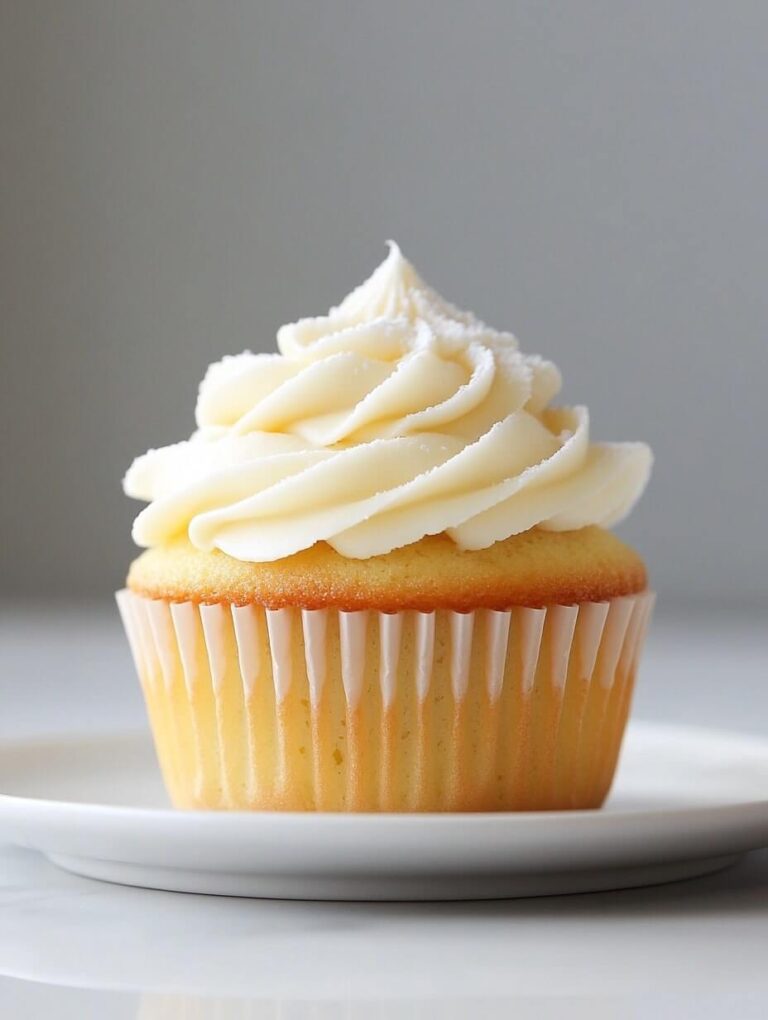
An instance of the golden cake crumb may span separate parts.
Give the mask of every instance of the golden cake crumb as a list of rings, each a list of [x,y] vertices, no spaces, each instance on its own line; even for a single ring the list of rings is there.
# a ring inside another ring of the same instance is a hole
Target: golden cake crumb
[[[646,571],[641,557],[612,534],[596,526],[568,532],[550,532],[535,528],[481,550],[461,551],[446,535],[432,536],[384,555],[364,560],[346,559],[325,543],[272,563],[253,563],[236,560],[220,552],[200,552],[186,538],[144,552],[130,567],[127,583],[130,590],[151,598],[204,603],[258,604],[271,608],[298,606],[310,609],[332,607],[347,610],[369,609],[383,611],[450,609],[460,611],[601,601],[638,592],[646,588]]]

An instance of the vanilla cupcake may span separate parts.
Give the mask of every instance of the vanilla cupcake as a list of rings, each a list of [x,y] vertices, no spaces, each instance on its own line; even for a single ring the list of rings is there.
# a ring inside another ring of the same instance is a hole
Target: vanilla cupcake
[[[277,354],[243,354],[212,365],[201,385],[196,412],[198,429],[189,441],[149,452],[135,461],[125,477],[126,493],[149,503],[134,522],[135,542],[148,548],[133,564],[118,600],[142,684],[161,767],[173,803],[184,808],[353,811],[535,810],[598,807],[611,786],[652,601],[641,557],[605,529],[628,513],[647,483],[652,457],[644,443],[590,443],[587,409],[550,406],[561,385],[554,364],[520,352],[516,340],[448,304],[424,284],[393,243],[382,266],[328,315],[281,327]]]

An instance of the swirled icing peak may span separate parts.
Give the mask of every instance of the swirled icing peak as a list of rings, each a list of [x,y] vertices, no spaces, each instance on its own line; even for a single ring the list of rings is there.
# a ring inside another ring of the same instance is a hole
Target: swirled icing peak
[[[278,354],[240,354],[211,365],[201,385],[196,410],[197,430],[188,441],[151,451],[136,459],[123,480],[126,494],[149,502],[134,522],[133,537],[140,546],[161,545],[185,533],[200,550],[218,549],[240,561],[275,561],[325,540],[346,557],[369,558],[415,542],[427,535],[446,533],[461,549],[481,549],[527,529],[569,530],[595,524],[609,527],[628,513],[647,483],[653,455],[643,443],[590,443],[587,408],[550,407],[560,387],[560,374],[552,363],[520,352],[514,336],[489,328],[471,314],[451,306],[423,282],[392,241],[388,256],[372,275],[324,317],[302,319],[278,330]]]

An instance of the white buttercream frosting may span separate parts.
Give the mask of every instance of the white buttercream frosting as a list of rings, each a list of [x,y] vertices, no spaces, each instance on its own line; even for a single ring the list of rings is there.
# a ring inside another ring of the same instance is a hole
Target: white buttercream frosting
[[[189,441],[151,451],[136,459],[123,480],[126,494],[149,502],[136,519],[132,533],[139,546],[156,546],[185,533],[196,547],[247,561],[274,561],[325,540],[344,556],[365,559],[413,543],[427,535],[446,533],[461,549],[481,549],[527,529],[570,530],[589,525],[610,526],[629,512],[647,483],[653,456],[643,443],[590,443],[588,411],[583,407],[550,407],[560,387],[560,374],[551,362],[521,353],[513,335],[492,330],[470,314],[454,308],[426,286],[393,242],[388,256],[371,277],[325,316],[282,326],[277,335],[279,354],[240,354],[211,365],[201,385],[196,412],[198,428]]]

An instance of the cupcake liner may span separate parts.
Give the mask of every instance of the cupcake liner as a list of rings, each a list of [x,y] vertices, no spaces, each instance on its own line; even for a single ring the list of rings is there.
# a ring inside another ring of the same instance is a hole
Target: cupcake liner
[[[465,613],[438,610],[431,613],[285,609],[152,600],[123,589],[116,597],[144,692],[161,768],[173,803],[183,808],[372,811],[529,810],[599,806],[610,788],[627,716],[637,667],[655,596],[648,592],[603,602]]]

